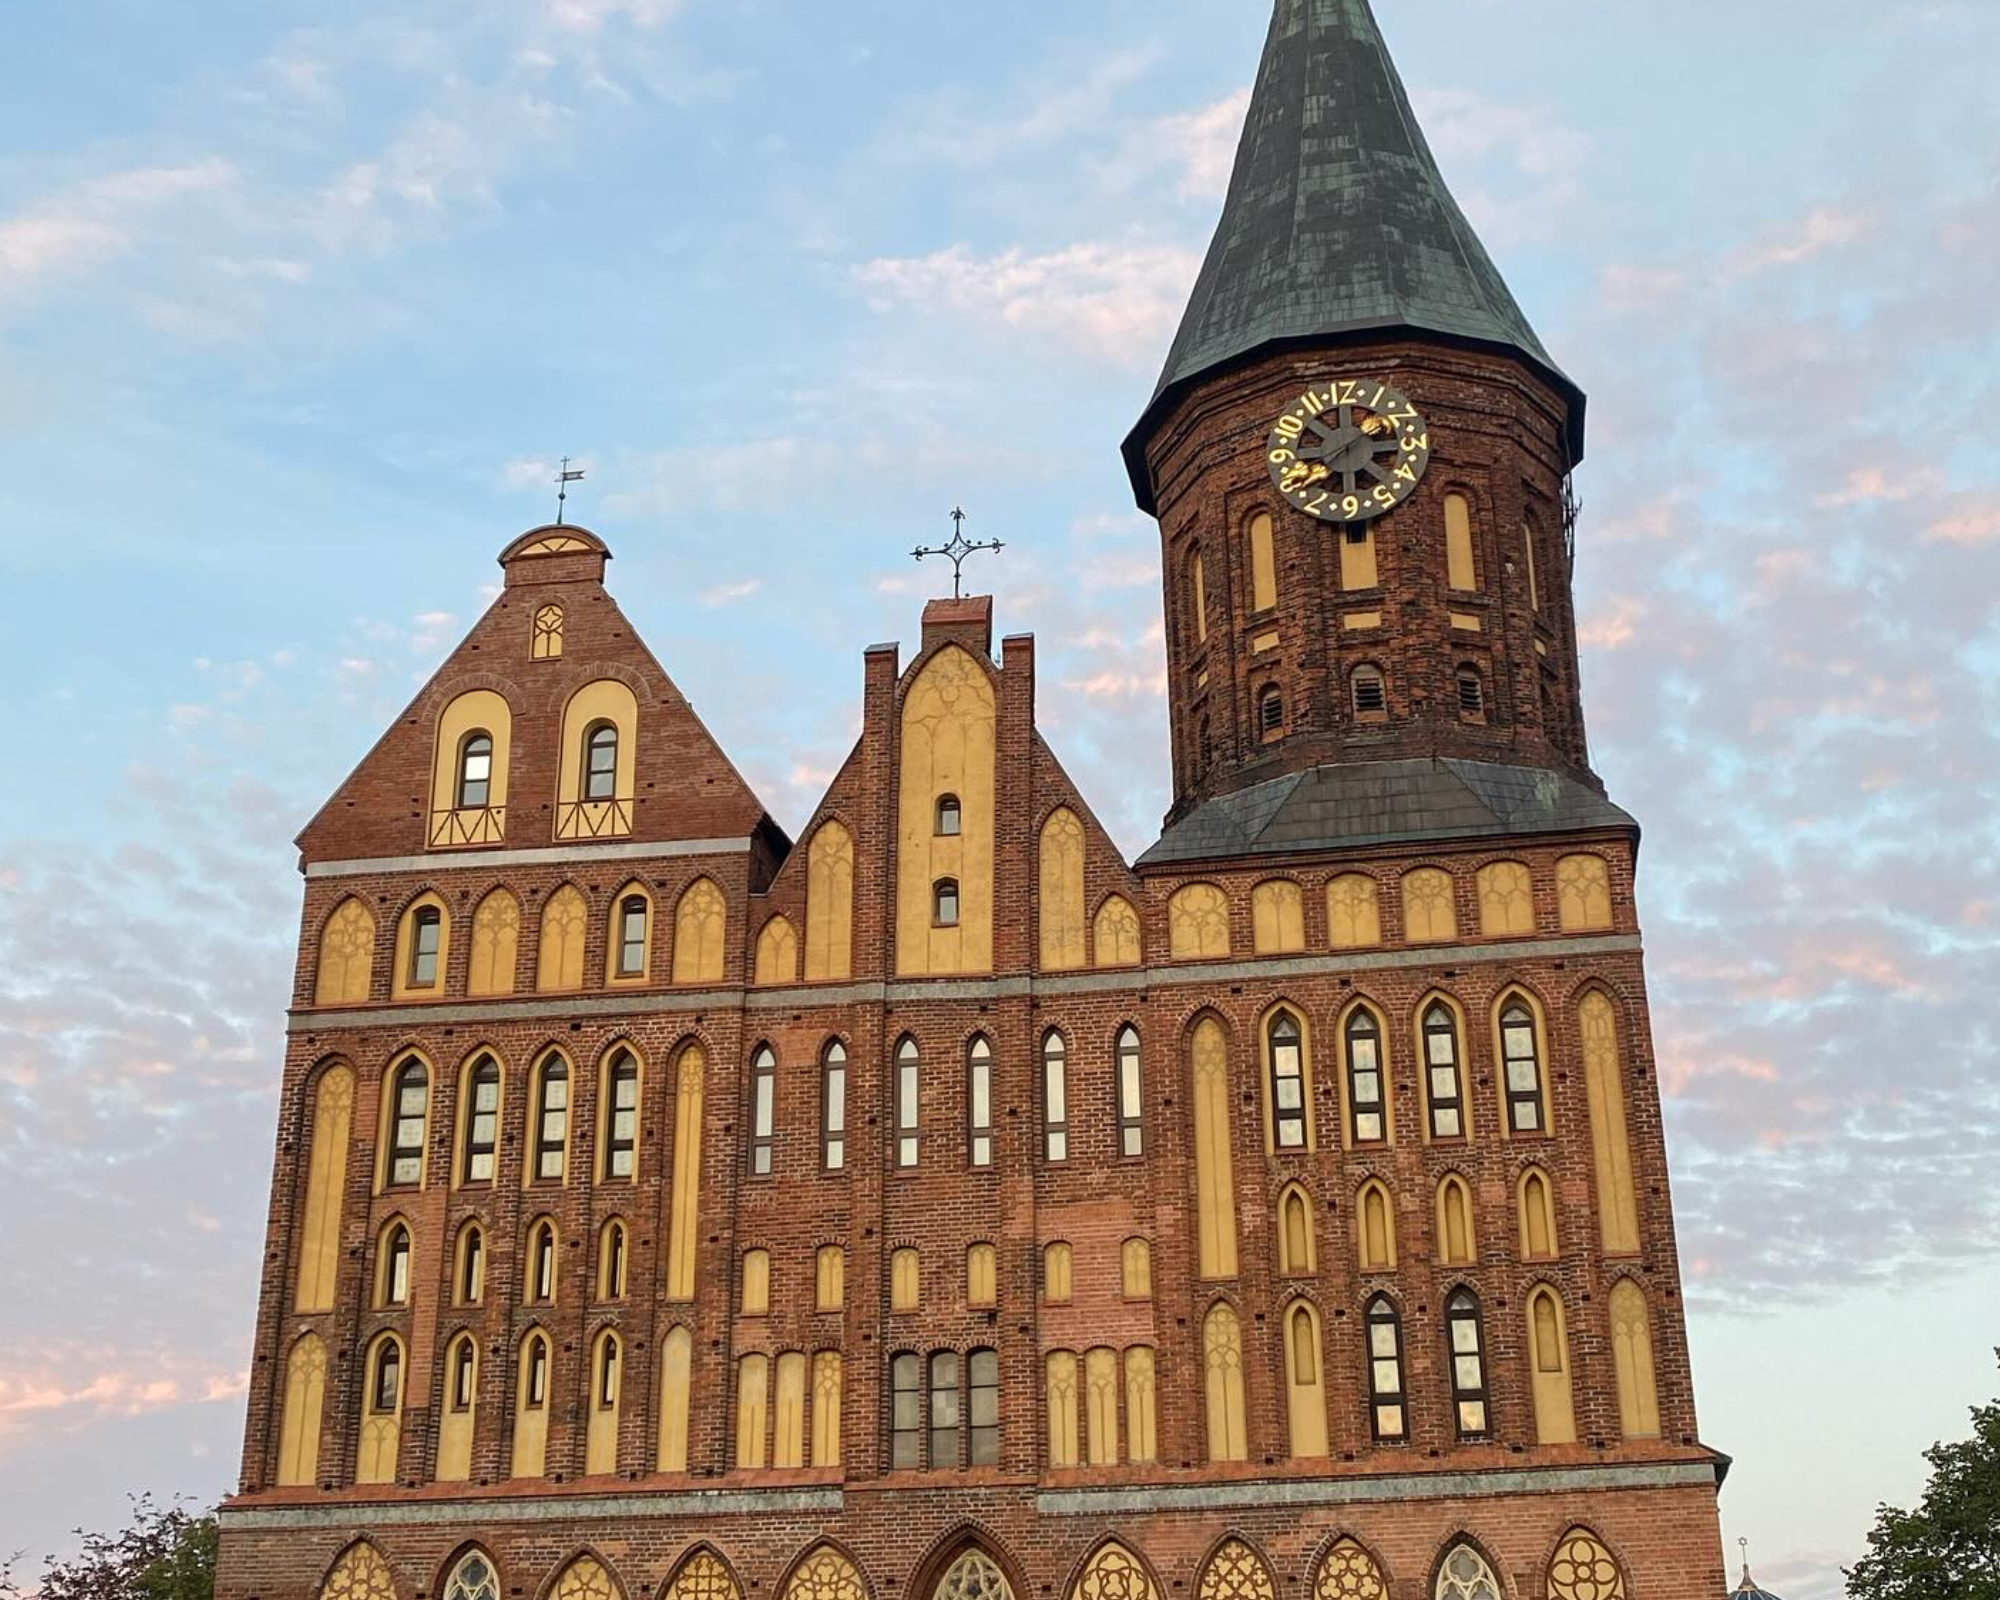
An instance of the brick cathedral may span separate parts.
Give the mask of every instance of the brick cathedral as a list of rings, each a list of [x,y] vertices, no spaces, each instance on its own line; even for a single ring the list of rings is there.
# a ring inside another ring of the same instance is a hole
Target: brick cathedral
[[[1124,448],[1139,503],[1161,526],[1175,799],[1158,843],[1128,863],[1037,729],[1034,639],[994,636],[988,598],[933,601],[915,655],[866,650],[862,734],[797,842],[773,821],[606,590],[606,545],[579,527],[539,527],[505,549],[503,594],[300,837],[305,896],[240,1493],[224,1510],[220,1600],[1706,1600],[1725,1592],[1715,1495],[1726,1461],[1699,1442],[1634,895],[1638,827],[1591,771],[1579,690],[1568,478],[1583,449],[1584,397],[1544,350],[1441,180],[1365,0],[1279,0],[1222,221],[1157,392]]]

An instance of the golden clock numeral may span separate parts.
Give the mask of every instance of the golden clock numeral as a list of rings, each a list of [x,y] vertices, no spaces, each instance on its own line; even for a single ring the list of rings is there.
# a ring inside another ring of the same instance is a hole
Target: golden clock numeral
[[[1303,435],[1305,424],[1296,417],[1286,416],[1279,420],[1276,431],[1287,439],[1295,441]]]
[[[1330,402],[1321,400],[1316,391],[1308,390],[1301,399],[1300,405],[1303,412],[1312,416],[1318,416],[1324,412]]]

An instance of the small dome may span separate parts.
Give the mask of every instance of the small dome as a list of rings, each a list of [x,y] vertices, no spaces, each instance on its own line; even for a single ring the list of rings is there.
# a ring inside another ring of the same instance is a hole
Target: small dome
[[[1778,1597],[1763,1589],[1755,1580],[1746,1561],[1742,1580],[1738,1588],[1731,1592],[1727,1600],[1780,1600]]]

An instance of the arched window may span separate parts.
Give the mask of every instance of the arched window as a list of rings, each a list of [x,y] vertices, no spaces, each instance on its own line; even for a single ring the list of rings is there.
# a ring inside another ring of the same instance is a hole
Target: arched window
[[[457,805],[459,809],[483,809],[488,806],[491,794],[494,745],[493,736],[482,730],[468,734],[461,743],[458,766]]]
[[[585,735],[583,798],[588,801],[608,801],[616,798],[619,757],[619,730],[613,722],[599,722],[590,727]]]
[[[448,1363],[448,1408],[455,1413],[470,1412],[476,1402],[477,1362],[478,1346],[470,1334],[460,1336],[453,1344]]]
[[[1269,514],[1260,513],[1251,520],[1248,533],[1252,582],[1252,611],[1261,612],[1274,609],[1278,602],[1274,522]]]
[[[617,1301],[625,1298],[627,1285],[628,1235],[624,1221],[614,1218],[605,1223],[600,1235],[597,1284],[598,1298],[602,1301]]]
[[[1461,1440],[1483,1439],[1489,1432],[1488,1393],[1482,1319],[1477,1298],[1469,1289],[1459,1289],[1447,1301],[1446,1321],[1457,1432]]]
[[[739,1312],[746,1316],[763,1316],[768,1314],[770,1299],[771,1259],[768,1250],[752,1249],[744,1253],[741,1263],[739,1294]]]
[[[392,1093],[392,1130],[388,1176],[389,1186],[401,1188],[421,1186],[423,1179],[429,1096],[429,1073],[424,1063],[413,1057],[404,1061],[395,1072]]]
[[[446,1586],[444,1600],[501,1600],[501,1592],[497,1576],[491,1564],[481,1552],[473,1552],[465,1557],[454,1570]]]
[[[1294,1277],[1315,1275],[1317,1270],[1315,1233],[1311,1205],[1303,1188],[1295,1184],[1284,1189],[1278,1203],[1278,1252],[1280,1275]]]
[[[526,1298],[530,1303],[545,1304],[553,1302],[556,1296],[558,1263],[556,1226],[552,1219],[543,1218],[530,1229],[526,1268]]]
[[[463,1176],[466,1184],[490,1184],[495,1180],[497,1159],[497,1128],[500,1102],[501,1078],[499,1066],[489,1055],[476,1062],[467,1080],[467,1099],[464,1126]]]
[[[919,1049],[914,1039],[906,1036],[897,1047],[897,1094],[898,1166],[905,1169],[917,1166],[920,1153],[920,1125],[921,1059]]]
[[[967,1067],[968,1150],[970,1165],[977,1169],[992,1166],[994,1151],[993,1128],[993,1062],[991,1045],[984,1035],[975,1036],[968,1048]]]
[[[1282,1009],[1274,1014],[1268,1026],[1272,1134],[1275,1147],[1281,1151],[1306,1149],[1308,1145],[1303,1038],[1298,1020],[1288,1011]]]
[[[1260,738],[1267,741],[1280,737],[1285,729],[1285,708],[1283,690],[1274,684],[1265,686],[1258,699],[1257,722]]]
[[[1546,1132],[1547,1124],[1539,1034],[1536,1016],[1524,1001],[1516,999],[1506,1004],[1499,1017],[1501,1045],[1510,1131],[1529,1134]]]
[[[1361,722],[1381,722],[1387,719],[1387,704],[1386,681],[1380,668],[1372,665],[1363,665],[1354,669],[1350,676],[1351,703],[1356,719]]]
[[[1436,1001],[1424,1012],[1423,1029],[1430,1134],[1434,1141],[1458,1140],[1467,1136],[1461,1056],[1457,1018],[1451,1007]]]
[[[643,977],[647,972],[649,951],[650,904],[645,894],[628,894],[618,903],[615,976],[619,978]]]
[[[640,1079],[638,1063],[629,1051],[621,1049],[612,1060],[606,1076],[604,1152],[603,1156],[605,1177],[614,1181],[631,1181],[636,1174]]]
[[[1128,1300],[1142,1302],[1151,1300],[1153,1296],[1152,1260],[1149,1241],[1143,1238],[1135,1237],[1125,1240],[1121,1249],[1121,1285],[1123,1297]]]
[[[976,1309],[989,1309],[995,1306],[997,1298],[997,1253],[992,1243],[980,1242],[968,1247],[966,1265],[966,1296],[968,1308]]]
[[[1579,1527],[1565,1533],[1550,1564],[1549,1575],[1549,1600],[1627,1600],[1627,1591],[1622,1570],[1615,1558],[1600,1539],[1586,1529]]]
[[[539,1075],[537,1104],[535,1109],[533,1171],[536,1181],[563,1181],[566,1172],[569,1096],[569,1073],[567,1061],[559,1055],[551,1055],[542,1065]]]
[[[1502,1590],[1488,1563],[1470,1546],[1461,1544],[1448,1555],[1439,1572],[1434,1600],[1503,1600]]]
[[[408,1227],[399,1221],[391,1224],[383,1236],[379,1249],[376,1304],[385,1308],[406,1307],[410,1301],[412,1265],[412,1239]]]
[[[550,604],[539,608],[534,615],[531,658],[535,660],[559,659],[563,654],[564,612],[560,605]]]
[[[1046,1159],[1054,1164],[1067,1161],[1069,1152],[1066,1049],[1062,1034],[1052,1029],[1045,1037],[1043,1045],[1043,1110]]]
[[[960,893],[958,880],[947,878],[938,880],[934,887],[934,924],[939,927],[957,927],[960,920]]]
[[[484,1300],[486,1260],[483,1229],[476,1221],[468,1221],[461,1230],[458,1239],[454,1280],[457,1303],[462,1306],[477,1306]]]
[[[821,1134],[823,1167],[828,1171],[844,1171],[847,1082],[847,1053],[842,1042],[836,1039],[828,1042],[822,1056]]]
[[[1208,1451],[1211,1462],[1247,1461],[1248,1451],[1241,1326],[1236,1310],[1225,1302],[1219,1302],[1207,1313],[1203,1328]]]
[[[923,1403],[921,1358],[913,1352],[903,1352],[893,1356],[891,1362],[891,1467],[895,1470],[915,1470],[923,1466]]]
[[[1043,1254],[1043,1298],[1045,1303],[1053,1305],[1070,1303],[1073,1292],[1073,1249],[1069,1243],[1059,1241],[1046,1245]]]
[[[944,1351],[933,1354],[930,1359],[929,1384],[930,1391],[928,1464],[933,1468],[950,1468],[959,1465],[960,1437],[959,1391],[959,1359],[956,1352]]]
[[[936,834],[942,837],[958,837],[962,835],[963,827],[962,803],[956,795],[947,794],[939,798],[936,809]]]
[[[1129,1025],[1121,1029],[1116,1041],[1118,1122],[1121,1155],[1131,1159],[1144,1154],[1144,1109],[1141,1043],[1137,1030]]]
[[[820,1312],[836,1311],[844,1306],[845,1257],[843,1248],[837,1245],[819,1247],[815,1255],[815,1309]]]
[[[893,1251],[891,1259],[891,1311],[898,1313],[915,1313],[921,1307],[921,1258],[918,1250],[909,1246]]]
[[[1366,1316],[1366,1334],[1370,1367],[1371,1424],[1374,1439],[1379,1443],[1401,1443],[1408,1439],[1408,1430],[1401,1317],[1393,1301],[1381,1295],[1369,1304]]]
[[[1459,666],[1456,675],[1457,708],[1460,721],[1481,725],[1487,721],[1485,688],[1482,674],[1477,667],[1468,664]]]
[[[752,1060],[751,1089],[750,1170],[753,1176],[770,1176],[773,1170],[775,1130],[776,1056],[768,1045],[759,1047]]]
[[[439,980],[439,961],[443,937],[443,911],[435,906],[421,906],[413,913],[410,926],[409,957],[406,985],[409,989],[431,989],[437,987]]]
[[[1382,1055],[1382,1026],[1371,1009],[1360,1005],[1350,1014],[1345,1029],[1350,1139],[1355,1146],[1385,1142],[1388,1130],[1385,1079]]]
[[[371,1371],[368,1408],[372,1415],[393,1416],[399,1414],[402,1395],[402,1349],[399,1341],[392,1336],[385,1336],[376,1344]]]

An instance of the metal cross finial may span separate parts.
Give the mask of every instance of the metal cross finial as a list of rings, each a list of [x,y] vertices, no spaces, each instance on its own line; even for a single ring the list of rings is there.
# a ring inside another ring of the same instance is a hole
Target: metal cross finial
[[[556,481],[559,487],[558,515],[555,526],[563,526],[565,522],[567,489],[570,484],[583,481],[587,474],[582,470],[572,470],[570,464],[571,458],[567,456],[562,458],[561,465]]]
[[[1752,1580],[1749,1553],[1749,1541],[1747,1537],[1739,1538],[1739,1547],[1742,1553],[1743,1561],[1744,1587],[1748,1587]]]
[[[962,598],[962,570],[965,560],[974,553],[989,552],[998,553],[1005,548],[1001,541],[970,542],[964,537],[963,528],[968,515],[960,508],[955,508],[951,516],[954,526],[954,533],[950,542],[940,547],[919,547],[912,552],[918,562],[930,556],[942,556],[951,560],[954,568],[954,599]]]

